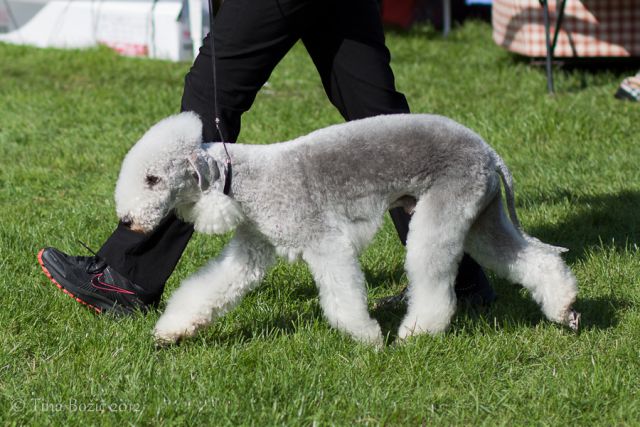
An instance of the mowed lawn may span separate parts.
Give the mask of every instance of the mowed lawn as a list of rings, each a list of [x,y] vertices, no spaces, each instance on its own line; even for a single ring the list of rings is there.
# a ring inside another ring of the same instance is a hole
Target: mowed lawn
[[[460,307],[448,332],[438,337],[423,336],[398,345],[393,339],[403,308],[372,311],[389,334],[389,344],[381,351],[356,343],[328,326],[322,316],[315,287],[305,264],[277,264],[262,285],[235,310],[182,345],[156,351],[150,333],[160,313],[123,319],[95,315],[56,289],[42,273],[35,257],[40,248],[50,244],[70,253],[88,255],[78,239],[97,249],[116,225],[113,191],[121,160],[131,145],[156,121],[179,110],[183,78],[190,64],[123,58],[106,49],[79,51],[45,50],[0,44],[0,423],[8,425],[352,425],[638,425],[640,418],[640,105],[615,100],[612,95],[626,72],[573,70],[556,74],[558,96],[547,96],[544,72],[494,46],[489,25],[469,22],[445,39],[428,27],[387,35],[398,87],[406,94],[413,111],[447,115],[478,131],[502,155],[516,179],[517,206],[525,230],[546,242],[571,248],[565,258],[579,279],[580,293],[576,307],[583,315],[583,330],[580,336],[545,320],[524,289],[491,276],[500,299],[486,311]],[[342,120],[326,99],[313,66],[302,46],[296,46],[278,67],[244,119],[240,141],[259,144],[286,140]],[[370,300],[395,293],[408,282],[403,272],[403,252],[389,219],[361,259],[368,281]],[[180,282],[217,254],[230,237],[195,236],[168,284],[164,301]]]

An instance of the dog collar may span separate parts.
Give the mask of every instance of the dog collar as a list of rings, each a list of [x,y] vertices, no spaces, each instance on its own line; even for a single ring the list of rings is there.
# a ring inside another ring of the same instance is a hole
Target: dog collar
[[[231,188],[232,176],[232,165],[229,157],[225,160],[224,169],[224,174],[225,178],[223,190],[223,194],[227,196],[229,196]]]

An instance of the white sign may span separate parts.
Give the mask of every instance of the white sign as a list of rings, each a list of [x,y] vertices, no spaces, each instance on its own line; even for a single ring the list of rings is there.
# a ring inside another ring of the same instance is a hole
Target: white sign
[[[188,16],[180,16],[184,6],[182,0],[170,1],[131,1],[52,0],[47,2],[28,22],[11,32],[0,35],[0,41],[44,47],[79,48],[95,46],[100,44],[108,46],[125,55],[138,56],[175,60],[190,60],[193,56],[193,50]],[[0,14],[0,25],[4,22],[7,14],[5,10],[5,14]]]

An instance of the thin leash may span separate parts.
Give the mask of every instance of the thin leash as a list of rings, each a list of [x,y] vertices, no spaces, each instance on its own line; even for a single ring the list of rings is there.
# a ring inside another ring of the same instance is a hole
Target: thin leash
[[[228,151],[223,133],[220,127],[220,120],[218,112],[217,86],[216,60],[215,55],[215,47],[213,30],[214,28],[214,13],[213,0],[209,0],[209,17],[210,29],[209,34],[212,65],[213,83],[214,87],[213,89],[214,123],[226,154],[225,169],[225,181],[223,190],[223,194],[229,195],[231,187],[232,173],[232,167],[231,158]]]

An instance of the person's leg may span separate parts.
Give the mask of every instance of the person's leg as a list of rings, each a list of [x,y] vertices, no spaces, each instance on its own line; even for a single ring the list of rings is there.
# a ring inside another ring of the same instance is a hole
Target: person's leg
[[[302,34],[302,39],[319,72],[327,95],[346,120],[352,120],[382,114],[409,113],[410,109],[405,97],[396,89],[393,72],[390,66],[390,53],[386,46],[377,0],[355,0],[348,2],[333,1],[323,3],[323,15]],[[485,302],[491,302],[495,296],[480,266],[466,254],[462,257],[456,282],[456,291],[459,296],[471,296]],[[389,212],[401,241],[405,245],[411,217],[403,208],[395,208]]]
[[[98,257],[104,260],[106,264],[134,283],[138,284],[147,295],[146,299],[150,301],[157,301],[161,296],[165,283],[173,271],[193,233],[193,226],[182,221],[171,213],[156,230],[147,235],[132,231],[126,226],[120,223],[98,252]]]
[[[235,142],[240,131],[241,115],[251,107],[259,90],[267,80],[274,68],[299,38],[291,29],[280,5],[275,0],[235,0],[223,2],[214,24],[216,54],[218,113],[221,123],[221,129],[226,142]],[[181,107],[182,111],[195,111],[203,121],[203,136],[206,141],[220,141],[214,122],[214,91],[209,34],[204,40],[198,56],[186,77]]]
[[[410,113],[409,106],[403,94],[396,90],[393,72],[390,66],[390,54],[385,44],[385,39],[376,0],[355,0],[343,3],[335,0],[323,2],[324,15],[313,23],[301,37],[319,73],[327,95],[346,120],[353,120],[381,114]]]
[[[320,74],[322,82],[328,97],[347,121],[381,114],[410,113],[406,97],[396,89],[393,72],[390,66],[390,53],[386,46],[378,6],[376,0],[358,0],[341,4],[335,1],[325,3],[323,19],[315,20],[317,24],[306,31],[302,38],[305,45]],[[391,217],[402,243],[405,244],[410,217],[401,207],[390,210]]]

